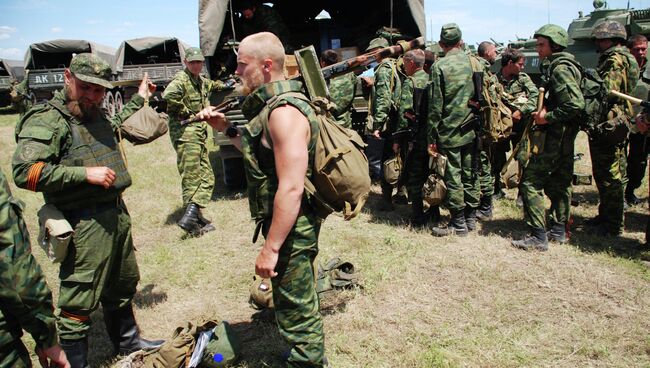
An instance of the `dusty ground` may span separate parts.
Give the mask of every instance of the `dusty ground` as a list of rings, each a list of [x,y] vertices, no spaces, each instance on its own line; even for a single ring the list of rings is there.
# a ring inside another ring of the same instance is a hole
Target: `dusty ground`
[[[320,245],[322,259],[337,255],[354,263],[363,276],[363,290],[347,291],[323,300],[327,355],[333,367],[454,367],[459,366],[528,367],[646,367],[650,366],[650,250],[642,245],[648,207],[639,205],[626,214],[626,232],[618,239],[598,239],[580,228],[583,221],[595,214],[597,194],[594,186],[575,187],[580,205],[573,208],[574,228],[570,245],[553,245],[547,253],[526,253],[510,247],[509,241],[526,233],[521,214],[514,204],[514,190],[496,204],[496,217],[467,238],[432,238],[427,231],[415,231],[404,224],[409,208],[400,205],[395,213],[387,214],[376,210],[378,197],[374,194],[363,214],[351,223],[332,216],[324,223]],[[252,227],[244,193],[223,190],[220,167],[216,168],[218,187],[208,211],[218,230],[200,238],[186,238],[175,224],[181,213],[180,189],[174,154],[167,136],[149,145],[138,147],[126,145],[130,171],[134,180],[124,197],[133,218],[133,231],[142,276],[135,302],[137,317],[146,337],[166,337],[183,322],[222,318],[232,323],[244,342],[240,367],[281,367],[281,354],[286,348],[273,325],[248,306],[248,288],[254,270],[253,263],[261,242],[251,244]],[[10,159],[15,146],[13,137],[14,115],[0,115],[0,168],[10,176]],[[100,321],[93,326],[91,362],[93,366],[111,366],[107,337]],[[26,216],[32,236],[36,237],[36,212],[42,202],[42,196],[13,187],[14,193],[28,204]],[[37,245],[32,250],[44,268],[53,293],[57,295],[57,267],[48,262]],[[590,172],[585,136],[579,136],[578,149],[586,157],[575,166],[577,171]],[[646,199],[646,183],[636,194]],[[102,321],[100,310],[92,318]],[[216,152],[210,156],[218,166]]]

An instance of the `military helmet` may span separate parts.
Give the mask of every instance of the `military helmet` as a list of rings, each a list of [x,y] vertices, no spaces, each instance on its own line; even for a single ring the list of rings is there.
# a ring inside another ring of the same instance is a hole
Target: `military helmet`
[[[616,21],[612,20],[606,20],[596,25],[592,31],[592,37],[596,39],[614,39],[616,38],[625,40],[627,37],[627,33],[623,25]]]
[[[561,27],[557,25],[551,24],[546,24],[540,28],[536,31],[533,37],[536,38],[540,36],[543,36],[549,39],[554,43],[561,47],[566,48],[568,44],[568,33]]]

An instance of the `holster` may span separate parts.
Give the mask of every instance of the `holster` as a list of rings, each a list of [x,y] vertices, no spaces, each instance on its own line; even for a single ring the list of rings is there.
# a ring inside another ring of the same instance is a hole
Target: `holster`
[[[529,141],[530,153],[533,155],[539,155],[543,153],[545,144],[546,136],[546,128],[538,126],[534,126],[536,127],[530,132],[529,137]]]

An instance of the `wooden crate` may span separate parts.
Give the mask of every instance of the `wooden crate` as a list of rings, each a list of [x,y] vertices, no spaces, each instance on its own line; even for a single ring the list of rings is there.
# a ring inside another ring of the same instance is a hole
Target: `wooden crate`
[[[300,74],[298,65],[296,59],[297,58],[293,55],[285,55],[284,70],[285,77],[289,79],[297,76]]]

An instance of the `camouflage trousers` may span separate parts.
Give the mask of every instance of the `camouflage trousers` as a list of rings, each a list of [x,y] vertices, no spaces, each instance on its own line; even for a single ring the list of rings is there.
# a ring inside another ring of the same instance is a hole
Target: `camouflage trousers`
[[[416,141],[413,145],[412,151],[407,154],[406,167],[407,171],[406,176],[406,185],[409,198],[423,198],[423,186],[427,179],[429,174],[429,156],[427,150],[426,142],[420,142]]]
[[[461,147],[451,148],[440,148],[440,153],[448,158],[444,179],[447,189],[447,195],[445,201],[446,206],[452,214],[464,210],[466,207],[475,208],[479,207],[480,191],[477,173],[472,170],[472,161],[474,153],[474,143],[469,144]]]
[[[480,159],[479,180],[478,178],[479,184],[481,197],[486,196],[491,196],[494,191],[494,177],[492,173],[490,154],[489,152],[490,148],[480,150]]]
[[[626,170],[627,164],[625,150],[623,145],[611,146],[603,146],[595,144],[590,140],[590,152],[593,174],[599,194],[599,201],[598,214],[607,230],[613,233],[620,233],[623,228],[624,196],[625,188],[628,181]]]
[[[0,311],[0,336],[6,335],[12,338],[12,340],[0,345],[0,367],[23,368],[31,368],[32,366],[30,355],[25,346],[20,339],[22,331],[19,327],[17,335],[5,329],[6,328],[7,320],[5,316]],[[2,338],[3,342],[6,339]]]
[[[60,286],[58,303],[59,311],[57,325],[61,339],[76,340],[86,336],[90,328],[90,314],[98,308],[100,301],[105,310],[119,309],[131,304],[140,277],[131,234],[131,219],[122,201],[118,206],[93,213],[88,213],[88,209],[64,212],[75,232],[66,257],[61,265],[59,274]]]
[[[212,192],[215,184],[214,173],[208,157],[208,149],[204,143],[176,141],[174,147],[177,153],[177,165],[181,180],[183,204],[184,207],[190,203],[194,203],[203,208],[207,206],[212,196]]]
[[[531,155],[527,165],[523,171],[519,187],[519,192],[522,196],[524,207],[524,218],[528,227],[546,229],[546,213],[544,199],[544,195],[548,196],[551,202],[549,213],[551,221],[564,224],[568,221],[570,214],[570,204],[572,192],[572,181],[574,161],[574,148],[575,134],[567,130],[565,138],[560,131],[558,137],[551,134],[546,134],[544,151],[536,155]]]
[[[324,337],[322,317],[319,308],[319,299],[315,289],[315,281],[313,264],[318,252],[318,238],[321,222],[307,210],[298,217],[296,223],[280,249],[279,258],[275,270],[279,274],[272,279],[273,299],[277,324],[280,332],[291,348],[287,362],[287,367],[322,367],[324,354]],[[269,228],[267,221],[265,228]]]

